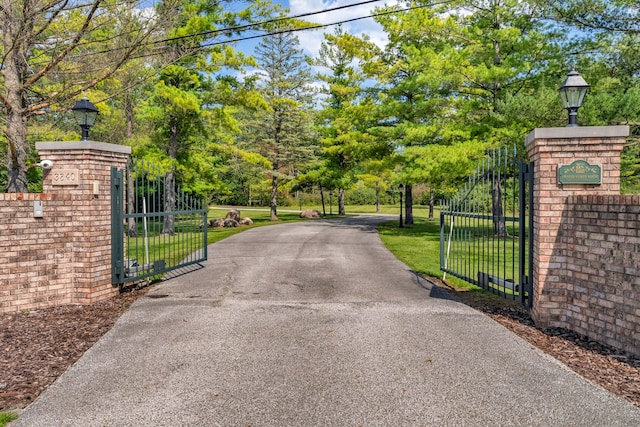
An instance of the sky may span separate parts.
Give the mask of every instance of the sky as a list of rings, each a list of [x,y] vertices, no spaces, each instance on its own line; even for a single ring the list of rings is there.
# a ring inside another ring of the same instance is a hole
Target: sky
[[[302,18],[307,21],[323,25],[331,24],[346,20],[367,16],[373,13],[375,8],[394,3],[394,0],[383,0],[373,1],[366,4],[330,11],[328,9],[361,3],[365,0],[273,0],[274,4],[279,4],[290,10],[287,16],[297,16],[308,13],[323,12]],[[382,47],[386,44],[387,38],[381,27],[372,17],[342,24],[342,28],[345,32],[357,35],[367,34],[371,41]],[[296,35],[305,54],[313,58],[317,56],[322,42],[324,33],[334,33],[336,26],[332,25],[321,29],[298,31]],[[249,55],[253,55],[253,51],[260,39],[253,39],[248,41],[239,42],[235,48]],[[246,69],[239,74],[247,75],[256,73],[258,69]],[[321,72],[321,67],[313,67],[317,71]]]
[[[373,12],[374,8],[383,6],[390,1],[382,0],[367,4],[319,14],[305,18],[306,20],[320,24],[328,24],[340,21],[369,15]],[[361,0],[284,0],[279,3],[291,10],[290,15],[297,15],[329,9],[361,2]],[[345,32],[357,35],[366,34],[378,45],[383,46],[386,41],[386,35],[372,17],[348,23],[342,25]],[[301,46],[307,55],[314,56],[318,53],[323,37],[323,32],[334,32],[335,25],[324,29],[305,31],[297,33]]]
[[[366,4],[333,11],[326,11],[329,9],[361,3],[365,0],[272,0],[274,4],[279,4],[290,10],[287,16],[296,16],[308,13],[323,12],[302,18],[306,21],[324,25],[370,15],[376,7],[381,7],[388,3],[393,3],[395,0],[378,0]],[[386,44],[386,34],[382,31],[382,27],[376,23],[372,17],[342,24],[343,31],[356,35],[367,34],[373,42],[382,47]],[[322,29],[302,31],[295,33],[305,54],[314,57],[318,54],[325,31],[331,33],[335,31],[336,26],[330,26]],[[258,44],[259,38],[238,43],[235,47],[249,55],[253,54],[253,49]]]

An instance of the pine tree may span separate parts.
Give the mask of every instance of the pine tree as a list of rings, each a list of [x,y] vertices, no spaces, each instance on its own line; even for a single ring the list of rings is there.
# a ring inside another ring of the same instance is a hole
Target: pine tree
[[[245,136],[255,146],[257,151],[270,161],[272,166],[270,171],[271,181],[270,207],[272,220],[277,220],[277,210],[279,190],[282,181],[296,176],[301,165],[314,156],[312,144],[314,140],[309,109],[312,98],[311,81],[311,74],[297,37],[293,33],[285,31],[291,26],[277,27],[274,35],[264,37],[256,48],[256,59],[261,69],[259,73],[261,77],[259,85],[268,109],[257,112],[252,120],[246,123]]]

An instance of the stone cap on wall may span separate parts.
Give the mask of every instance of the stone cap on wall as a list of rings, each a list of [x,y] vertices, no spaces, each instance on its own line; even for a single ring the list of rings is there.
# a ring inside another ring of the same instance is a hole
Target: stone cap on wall
[[[108,152],[126,154],[131,154],[132,150],[131,147],[95,141],[60,141],[56,142],[36,142],[36,150],[47,150],[51,151],[64,150],[91,150]]]
[[[525,141],[525,145],[530,144],[533,140],[544,139],[576,139],[599,138],[626,138],[629,134],[629,126],[624,125],[620,126],[597,126],[573,127],[551,128],[536,128],[528,135]]]

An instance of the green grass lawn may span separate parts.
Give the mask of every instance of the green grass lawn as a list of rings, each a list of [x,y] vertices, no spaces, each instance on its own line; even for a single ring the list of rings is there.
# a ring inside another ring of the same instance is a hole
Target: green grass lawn
[[[381,224],[378,228],[381,239],[387,248],[399,259],[418,273],[432,277],[443,278],[443,273],[440,269],[440,239],[439,218],[430,221],[423,217],[414,217],[415,225],[399,228],[397,220],[391,221]],[[506,279],[511,279],[513,275],[517,273],[518,251],[518,245],[513,243],[513,238],[499,239],[492,243],[477,240],[454,245],[452,248],[449,268],[476,280],[478,271],[480,271]],[[448,274],[445,281],[459,288],[476,291],[481,291],[480,287]],[[510,289],[495,285],[495,290],[517,297]],[[484,252],[482,257],[479,252]]]
[[[376,212],[376,205],[349,205],[345,206],[346,215],[359,213],[372,214],[378,213],[385,214],[399,215],[399,204],[394,205],[381,205],[380,212]],[[415,216],[428,217],[428,206],[416,205],[413,208],[413,212]],[[325,209],[328,216],[332,210],[333,215],[337,215],[338,207],[334,199],[334,201],[331,211],[328,202],[325,205]],[[322,205],[303,205],[303,210],[308,209],[314,209],[322,212]],[[292,205],[290,206],[283,207],[280,209],[300,211],[300,205]]]
[[[398,220],[386,222],[378,226],[378,232],[384,244],[397,258],[406,264],[414,271],[425,276],[443,278],[443,273],[440,269],[440,241],[439,212],[434,220],[429,220],[425,217],[414,217],[415,225],[398,228]],[[446,280],[457,287],[470,290],[479,291],[479,287],[449,275]]]
[[[3,427],[8,423],[18,418],[17,414],[16,414],[12,412],[0,412],[0,427]]]
[[[441,276],[439,259],[440,247],[440,242],[439,223],[421,218],[414,218],[415,224],[410,227],[399,228],[397,220],[383,223],[378,228],[381,239],[387,248],[399,259],[409,266],[418,273],[430,276]]]

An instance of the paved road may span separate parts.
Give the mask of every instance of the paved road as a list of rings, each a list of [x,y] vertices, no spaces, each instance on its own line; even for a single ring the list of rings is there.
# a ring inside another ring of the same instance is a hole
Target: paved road
[[[14,426],[480,426],[640,426],[640,410],[581,378],[480,313],[446,298],[438,289],[419,279],[383,247],[372,226],[380,217],[361,217],[337,220],[307,222],[252,229],[211,246],[206,267],[158,285],[145,297],[136,302],[109,333],[22,414]]]

